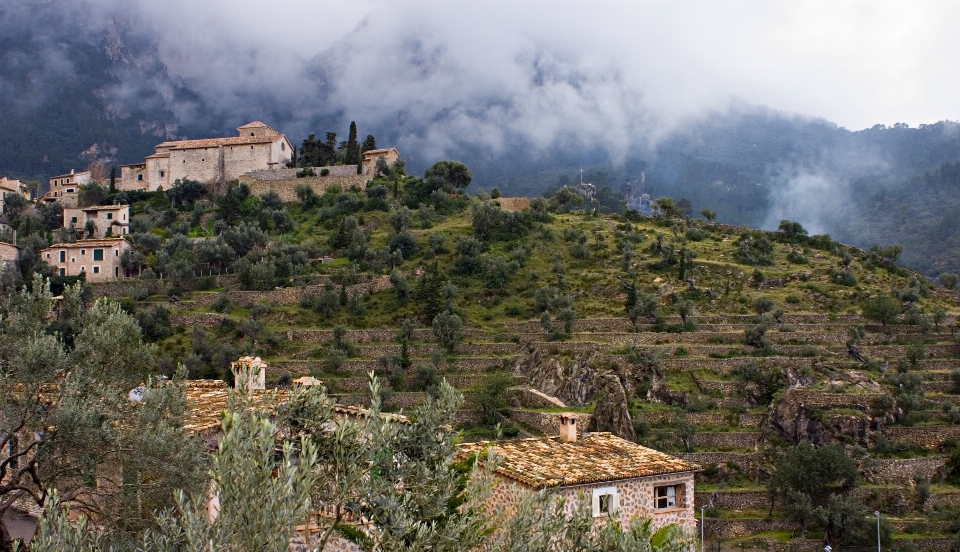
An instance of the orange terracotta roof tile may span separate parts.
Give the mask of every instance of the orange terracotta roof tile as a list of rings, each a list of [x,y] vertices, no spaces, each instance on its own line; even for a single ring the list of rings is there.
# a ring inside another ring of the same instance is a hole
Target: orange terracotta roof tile
[[[580,434],[576,442],[562,442],[559,436],[491,442],[487,441],[463,444],[458,447],[457,457],[462,458],[491,446],[502,456],[502,462],[497,471],[501,475],[538,489],[543,488],[610,481],[697,470],[699,466],[661,452],[641,446],[606,432]]]

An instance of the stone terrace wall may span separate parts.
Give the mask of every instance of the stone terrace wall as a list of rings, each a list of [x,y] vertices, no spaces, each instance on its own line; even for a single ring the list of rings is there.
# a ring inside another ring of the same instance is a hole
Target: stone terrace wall
[[[746,466],[761,459],[760,453],[744,453],[722,452],[696,452],[692,453],[681,453],[677,454],[680,458],[697,464],[703,466],[707,466],[713,464],[719,464],[734,463],[741,466]]]
[[[692,440],[692,444],[697,448],[726,449],[750,449],[755,447],[758,439],[761,434],[750,432],[700,432],[695,434]]]
[[[328,188],[336,185],[345,190],[354,187],[365,189],[370,176],[362,174],[317,176],[313,177],[296,178],[296,169],[280,169],[273,171],[257,171],[241,176],[239,181],[249,187],[252,195],[259,196],[274,190],[280,197],[283,202],[297,201],[295,190],[298,185],[309,185],[317,194],[322,194]]]
[[[945,441],[949,439],[955,440],[960,439],[960,426],[921,426],[917,427],[888,427],[884,428],[884,434],[889,440],[907,442],[914,446],[925,448],[937,448]]]
[[[87,283],[93,300],[104,297],[119,297],[131,295],[135,288],[145,288],[154,294],[162,293],[164,289],[170,285],[169,280],[147,280],[137,278],[91,283]],[[232,274],[213,275],[214,282],[212,287],[223,287],[235,285],[237,281],[236,275]],[[187,291],[195,290],[200,278],[188,278],[183,281],[182,286]]]
[[[223,315],[215,313],[170,313],[170,326],[192,328],[190,327],[214,328],[219,326],[227,317]]]
[[[324,291],[324,285],[309,285],[301,287],[276,288],[268,291],[248,291],[230,290],[223,293],[234,303],[241,306],[249,306],[260,301],[270,302],[278,304],[296,304],[306,295],[321,295]],[[349,295],[373,293],[391,288],[388,276],[378,276],[367,281],[348,286],[346,290]],[[208,307],[220,297],[221,293],[202,293],[192,295],[184,305]]]
[[[933,479],[946,464],[947,456],[932,456],[907,459],[876,459],[866,463],[860,471],[866,480],[872,483],[909,483],[917,476],[922,476]]]

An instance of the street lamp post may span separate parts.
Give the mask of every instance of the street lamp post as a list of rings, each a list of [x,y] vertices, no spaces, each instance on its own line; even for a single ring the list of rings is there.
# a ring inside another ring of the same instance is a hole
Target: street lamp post
[[[877,538],[878,552],[881,552],[880,531],[880,512],[875,510],[874,514],[877,520]]]
[[[705,542],[704,537],[704,516],[705,506],[701,506],[701,517],[700,521],[701,529],[701,552],[705,552],[704,543]]]

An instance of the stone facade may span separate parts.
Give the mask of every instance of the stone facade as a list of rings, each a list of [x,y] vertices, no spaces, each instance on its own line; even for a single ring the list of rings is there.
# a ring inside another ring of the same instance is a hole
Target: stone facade
[[[8,243],[0,242],[0,265],[12,265],[15,269],[18,265],[19,259],[19,247]]]
[[[595,491],[615,489],[619,504],[616,515],[624,527],[633,517],[650,518],[655,528],[670,524],[676,524],[689,532],[694,531],[697,525],[694,513],[694,475],[689,472],[620,480],[602,482],[591,484],[560,487],[556,492],[567,499],[565,509],[570,514],[581,500],[591,500]],[[509,513],[515,505],[519,492],[528,491],[527,487],[504,478],[499,478],[488,506],[490,512],[502,511]],[[662,509],[655,509],[655,488],[668,486],[681,486],[682,490],[677,496],[678,504],[676,508]],[[601,515],[596,517],[599,523],[605,518]]]
[[[251,171],[283,167],[291,158],[293,148],[286,136],[257,121],[238,127],[238,137],[174,141],[165,142],[155,146],[155,153],[147,157],[144,164],[123,165],[117,187],[122,190],[155,190],[159,188],[168,189],[179,179],[188,179],[211,184],[234,180]]]
[[[82,240],[72,243],[66,243],[56,244],[40,251],[42,260],[59,271],[61,276],[79,276],[81,272],[86,273],[86,280],[92,282],[110,280],[124,276],[124,272],[120,264],[120,260],[123,253],[132,247],[124,238]]]
[[[61,202],[66,206],[75,207],[78,201],[79,187],[93,182],[90,171],[76,172],[72,169],[69,174],[54,176],[49,179],[49,191],[44,194],[40,199],[46,203]]]
[[[392,166],[400,157],[398,151],[394,148],[387,148],[383,149],[369,150],[363,153],[362,167],[364,173],[370,172],[372,174],[375,169],[377,160],[379,157],[383,157],[388,166]]]
[[[63,227],[68,228],[73,227],[79,232],[83,232],[88,221],[92,221],[96,228],[93,238],[106,238],[108,233],[112,236],[121,236],[129,233],[130,214],[128,205],[109,205],[81,208],[65,208],[63,214]]]
[[[31,193],[21,181],[16,179],[10,179],[6,177],[0,177],[0,213],[3,213],[4,200],[4,196],[8,194],[18,194],[29,200],[31,197]]]

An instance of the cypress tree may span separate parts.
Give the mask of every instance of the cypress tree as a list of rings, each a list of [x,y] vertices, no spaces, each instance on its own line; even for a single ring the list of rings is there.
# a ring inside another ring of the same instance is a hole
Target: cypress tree
[[[352,121],[350,127],[346,149],[346,153],[344,161],[344,165],[356,165],[359,161],[359,152],[360,154],[359,144],[357,140],[357,130],[356,123]]]

